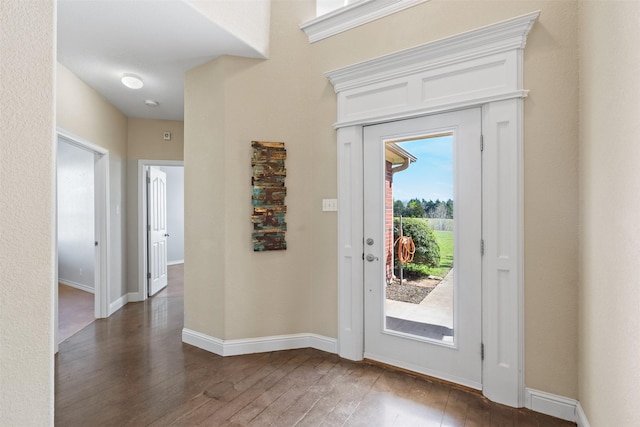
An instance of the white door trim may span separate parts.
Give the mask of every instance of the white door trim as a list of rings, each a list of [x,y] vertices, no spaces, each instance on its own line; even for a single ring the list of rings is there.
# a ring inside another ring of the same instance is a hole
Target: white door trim
[[[138,290],[135,296],[129,300],[136,301],[145,301],[148,297],[148,293],[147,270],[148,269],[147,254],[148,250],[147,245],[147,235],[146,231],[148,226],[147,215],[147,199],[146,168],[150,166],[180,166],[184,167],[184,161],[168,160],[152,160],[140,159],[138,162],[138,253]]]
[[[98,157],[94,166],[95,188],[95,227],[96,233],[95,238],[98,243],[95,261],[95,275],[94,312],[96,318],[104,318],[109,316],[109,293],[110,237],[109,166],[109,153],[106,149],[77,136],[59,127],[57,131],[56,145],[60,138],[83,149],[94,152]],[[56,211],[56,231],[57,229],[57,209]],[[56,329],[56,344],[57,342],[57,327]],[[56,246],[56,260],[58,255]],[[57,307],[57,292],[55,292],[56,298]]]
[[[483,363],[483,393],[491,400],[514,407],[522,407],[524,403],[523,231],[523,131],[522,103],[527,92],[523,87],[523,55],[528,33],[539,15],[539,11],[372,60],[356,64],[326,73],[337,93],[338,113],[337,123],[338,187],[338,307],[339,311],[338,350],[342,357],[354,360],[363,359],[363,195],[362,154],[364,125],[440,113],[475,106],[482,106],[484,143],[483,164],[483,229],[485,252],[483,259],[483,339],[485,347],[485,359]]]

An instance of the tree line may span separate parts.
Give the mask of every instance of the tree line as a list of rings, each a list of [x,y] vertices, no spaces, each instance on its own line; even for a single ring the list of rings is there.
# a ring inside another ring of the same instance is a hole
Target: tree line
[[[426,201],[427,200],[414,198],[405,203],[399,200],[394,200],[393,205],[394,217],[400,216],[414,218],[438,218],[453,219],[453,200],[442,201],[438,199]]]

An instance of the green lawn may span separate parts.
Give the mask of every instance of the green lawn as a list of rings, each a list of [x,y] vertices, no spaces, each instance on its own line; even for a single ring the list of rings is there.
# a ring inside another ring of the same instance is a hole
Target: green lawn
[[[440,267],[430,268],[423,265],[410,263],[405,266],[405,270],[417,273],[422,276],[432,275],[435,276],[444,277],[453,266],[453,231],[434,231],[440,250]]]

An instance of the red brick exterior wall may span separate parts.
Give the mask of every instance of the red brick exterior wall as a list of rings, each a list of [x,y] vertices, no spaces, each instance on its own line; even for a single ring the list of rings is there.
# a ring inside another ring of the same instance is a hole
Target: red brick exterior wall
[[[392,166],[391,162],[386,161],[385,164],[385,258],[386,264],[385,275],[386,283],[390,283],[393,277],[393,242],[393,201],[392,180],[393,182]]]

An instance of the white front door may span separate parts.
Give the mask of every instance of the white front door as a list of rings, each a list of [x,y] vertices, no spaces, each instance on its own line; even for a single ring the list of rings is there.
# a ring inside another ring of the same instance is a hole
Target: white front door
[[[365,358],[378,361],[482,390],[481,327],[481,202],[481,109],[469,109],[460,111],[364,127],[364,276]],[[392,190],[394,199],[407,201],[409,198],[446,201],[450,198],[453,202],[453,214],[433,213],[429,215],[440,219],[419,219],[439,229],[438,221],[448,224],[448,231],[435,231],[442,254],[449,251],[452,258],[447,261],[452,270],[440,269],[445,278],[438,283],[438,278],[424,281],[414,280],[412,290],[439,283],[423,300],[410,302],[399,301],[397,296],[391,296],[391,286],[396,284],[396,289],[408,289],[409,283],[391,280],[388,261],[397,253],[385,249],[385,241],[391,238],[388,230],[392,228],[388,206],[385,213],[385,200],[389,205],[388,189],[389,175],[394,176]],[[417,149],[422,144],[428,148],[437,141],[450,151],[442,160],[430,158],[430,169],[442,169],[441,176],[428,178],[413,177],[407,191],[401,194],[396,186],[399,174],[406,174],[428,158],[434,151]],[[389,148],[402,155],[413,154],[418,160],[407,169],[394,173],[389,173]],[[440,181],[450,181],[450,194],[436,195],[446,191],[439,187],[433,190],[434,197],[422,196]],[[419,154],[397,148],[409,147],[408,141]],[[438,239],[449,240],[445,244]],[[444,177],[448,171],[450,178]]]
[[[148,295],[152,296],[167,286],[168,281],[167,272],[167,238],[170,235],[167,233],[166,204],[166,174],[156,167],[149,167],[148,192],[148,226],[149,230],[148,237],[148,266],[149,270],[148,275]]]

